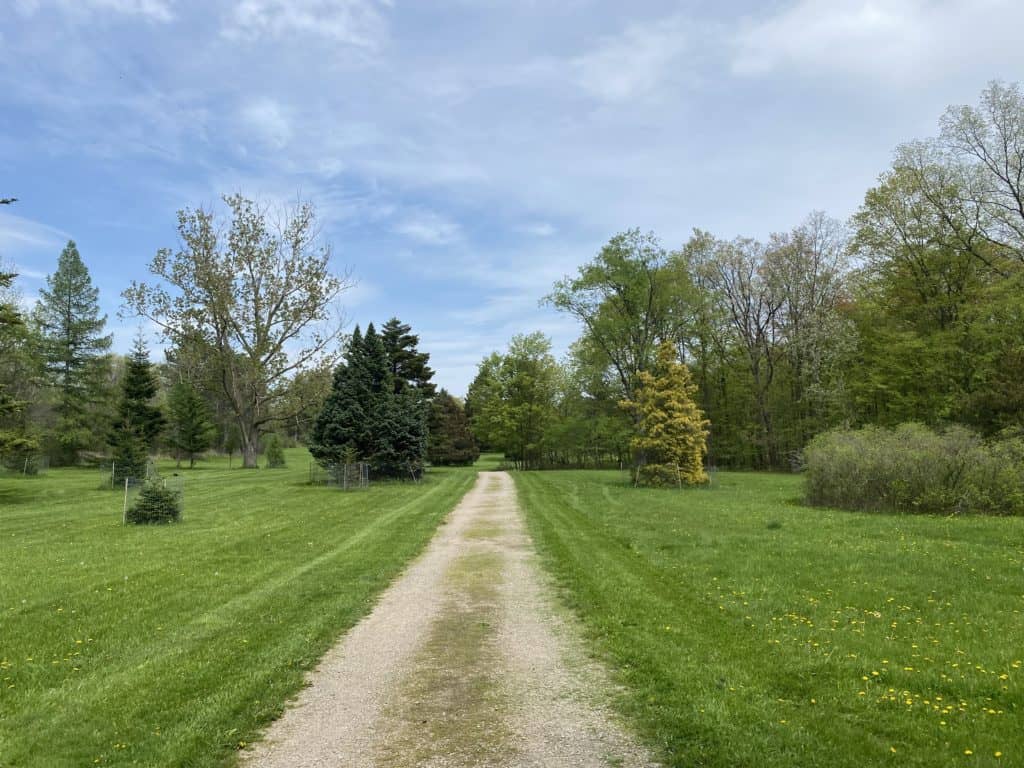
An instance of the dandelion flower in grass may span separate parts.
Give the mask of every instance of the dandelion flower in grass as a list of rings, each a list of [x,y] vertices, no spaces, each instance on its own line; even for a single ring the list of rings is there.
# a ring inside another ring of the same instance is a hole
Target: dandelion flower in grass
[[[964,752],[964,754],[968,756],[973,755],[973,751],[970,749],[965,749]]]

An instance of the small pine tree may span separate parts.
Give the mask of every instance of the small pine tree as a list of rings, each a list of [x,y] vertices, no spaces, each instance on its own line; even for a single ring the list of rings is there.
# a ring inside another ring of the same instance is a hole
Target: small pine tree
[[[157,384],[142,336],[136,338],[133,350],[127,361],[122,386],[122,394],[108,440],[113,448],[113,456],[119,477],[140,477],[144,475],[149,453],[165,424],[165,420],[159,408],[151,404],[157,392]]]
[[[286,465],[284,453],[281,441],[277,434],[270,434],[267,438],[265,444],[265,465],[267,469],[285,468]]]
[[[170,415],[170,427],[168,433],[168,441],[180,457],[182,453],[189,458],[189,468],[194,468],[196,455],[205,451],[211,446],[215,429],[210,419],[207,407],[204,401],[191,385],[185,382],[179,382],[172,387],[168,400]]]
[[[165,487],[164,481],[157,476],[146,481],[139,493],[138,497],[133,505],[126,511],[125,518],[127,522],[135,524],[157,524],[175,522],[181,519],[181,500],[178,493]]]
[[[655,372],[640,372],[639,385],[634,401],[628,401],[623,405],[638,414],[637,433],[630,443],[637,456],[635,480],[637,485],[667,486],[693,485],[708,482],[703,462],[706,451],[707,421],[695,402],[697,388],[686,366],[678,361],[672,344],[664,341],[659,348]]]
[[[479,457],[479,449],[471,431],[469,421],[461,404],[443,388],[433,400],[428,425],[428,444],[427,455],[430,462],[436,466],[453,465],[472,465]]]

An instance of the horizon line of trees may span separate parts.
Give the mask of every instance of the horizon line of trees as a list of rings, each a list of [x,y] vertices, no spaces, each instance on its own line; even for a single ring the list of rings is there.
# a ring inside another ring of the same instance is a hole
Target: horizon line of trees
[[[949,107],[936,138],[900,145],[891,164],[847,223],[814,211],[800,225],[762,241],[740,237],[726,239],[698,229],[678,250],[667,250],[655,235],[634,229],[615,235],[589,263],[554,285],[542,302],[577,319],[583,332],[561,363],[553,358],[549,339],[541,334],[516,335],[505,352],[483,358],[466,399],[476,437],[524,467],[623,466],[635,459],[630,450],[638,427],[620,403],[635,401],[645,374],[654,368],[659,344],[670,343],[697,383],[697,404],[710,423],[707,463],[712,466],[765,469],[794,469],[809,439],[832,428],[921,422],[936,428],[959,423],[987,437],[1024,430],[1024,97],[1019,84],[992,83],[982,92],[979,105]]]
[[[190,463],[210,448],[241,454],[243,467],[256,467],[260,449],[281,439],[310,443],[318,460],[343,455],[371,463],[377,475],[419,477],[425,462],[472,463],[478,454],[460,403],[445,392],[436,396],[429,360],[409,326],[392,317],[378,335],[372,326],[344,337],[338,297],[350,284],[349,277],[329,273],[330,248],[320,243],[312,206],[302,203],[287,211],[281,226],[272,228],[267,210],[237,194],[223,198],[231,218],[225,228],[211,211],[185,209],[178,215],[179,251],[160,250],[150,265],[153,283],[132,283],[123,295],[125,310],[156,323],[168,345],[165,363],[152,364],[141,335],[129,355],[114,355],[94,284],[73,240],[66,245],[33,311],[21,313],[12,273],[0,273],[0,460],[17,467],[42,454],[55,465],[113,461],[116,477],[143,476],[150,456],[161,448]],[[324,424],[326,406],[338,405],[338,381],[358,369],[360,378],[349,409],[363,421],[335,444],[316,432]]]

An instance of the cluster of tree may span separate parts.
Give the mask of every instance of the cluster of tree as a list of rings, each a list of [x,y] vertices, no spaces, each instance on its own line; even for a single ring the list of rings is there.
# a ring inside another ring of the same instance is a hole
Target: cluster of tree
[[[515,337],[506,353],[485,357],[468,394],[467,405],[477,437],[525,467],[608,465],[630,461],[639,429],[637,410],[622,410],[621,402],[636,402],[645,386],[644,374],[657,369],[659,344],[668,343],[693,374],[699,409],[710,422],[709,462],[723,467],[789,468],[811,437],[835,426],[891,425],[914,420],[937,426],[961,422],[987,436],[1022,424],[1024,400],[1024,97],[1019,86],[993,83],[983,92],[980,105],[949,108],[937,138],[904,145],[848,224],[814,213],[792,230],[771,235],[765,242],[747,238],[724,239],[699,230],[678,250],[666,250],[654,235],[633,230],[614,236],[594,259],[554,286],[545,303],[578,319],[584,332],[561,365],[552,358],[548,341],[539,334]]]
[[[344,456],[371,462],[378,474],[418,477],[427,458],[437,463],[472,463],[478,453],[460,403],[444,392],[436,396],[428,354],[418,351],[418,336],[396,318],[385,323],[379,336],[371,324],[364,335],[357,328],[345,347],[347,360],[331,371],[342,350],[342,326],[337,299],[351,282],[330,272],[330,248],[319,242],[313,208],[301,203],[284,213],[276,227],[265,209],[238,195],[224,198],[231,219],[224,226],[212,211],[185,209],[178,216],[179,251],[160,250],[150,265],[153,283],[133,283],[123,294],[126,309],[158,325],[168,346],[166,363],[153,365],[140,338],[129,356],[112,355],[95,287],[74,243],[68,243],[31,316],[22,319],[10,273],[0,274],[0,457],[44,450],[55,463],[77,463],[83,456],[112,457],[119,474],[140,476],[155,449],[170,449],[190,462],[210,447],[242,454],[244,467],[255,467],[260,446],[268,447],[267,466],[284,464],[278,432],[311,444],[317,459],[332,463]]]
[[[347,344],[345,358],[334,371],[331,390],[313,426],[309,441],[309,449],[317,461],[326,466],[364,461],[369,463],[376,474],[391,477],[420,477],[426,456],[428,400],[434,388],[430,381],[434,373],[427,365],[428,355],[417,350],[418,339],[408,326],[393,317],[379,335],[371,322],[363,336],[358,325]]]
[[[59,257],[56,271],[48,277],[34,310],[24,319],[16,311],[18,296],[5,295],[0,342],[3,363],[0,367],[0,423],[2,427],[0,455],[19,464],[25,456],[43,452],[56,464],[75,464],[85,455],[111,455],[120,475],[139,476],[144,472],[148,457],[158,444],[191,458],[211,445],[212,425],[205,402],[188,382],[171,383],[172,367],[152,365],[141,337],[130,354],[123,357],[110,354],[111,336],[104,333],[107,318],[99,312],[98,293],[74,242],[69,242]]]
[[[160,250],[150,267],[156,281],[131,285],[123,294],[126,310],[156,322],[169,345],[166,364],[152,365],[141,340],[127,357],[110,354],[111,336],[104,333],[107,318],[99,312],[98,293],[73,241],[68,243],[34,310],[23,318],[16,311],[20,298],[10,287],[13,274],[0,278],[0,455],[12,460],[14,454],[43,450],[55,464],[111,454],[126,473],[139,474],[152,450],[166,448],[191,461],[210,447],[242,452],[244,466],[254,466],[261,437],[278,429],[302,437],[329,388],[329,366],[341,326],[332,322],[336,298],[348,283],[328,272],[329,250],[316,244],[316,224],[312,208],[301,204],[288,213],[281,228],[272,230],[265,210],[239,196],[224,198],[232,220],[223,228],[211,211],[189,209],[179,212],[178,231],[183,246],[178,252]]]
[[[444,390],[437,394],[428,354],[418,350],[419,338],[406,323],[392,317],[378,333],[371,322],[364,335],[357,326],[346,347],[344,359],[335,369],[330,393],[314,423],[308,442],[311,453],[324,467],[361,461],[369,463],[376,476],[418,479],[427,461],[435,465],[470,464],[480,455],[462,405]]]

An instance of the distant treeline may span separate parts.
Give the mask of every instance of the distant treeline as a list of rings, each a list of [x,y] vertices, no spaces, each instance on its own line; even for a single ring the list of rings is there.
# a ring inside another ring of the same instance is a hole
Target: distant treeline
[[[986,437],[1021,429],[1024,386],[1024,99],[1019,85],[990,84],[977,106],[949,107],[936,138],[900,145],[892,163],[849,222],[836,221],[816,211],[798,226],[760,241],[747,238],[725,239],[699,230],[677,250],[667,250],[655,236],[634,230],[617,235],[575,275],[558,282],[544,302],[579,319],[583,332],[564,361],[556,361],[543,334],[515,337],[506,351],[485,357],[468,394],[467,407],[479,439],[525,466],[591,466],[627,464],[635,425],[620,403],[633,399],[641,374],[653,365],[659,342],[672,341],[698,384],[698,403],[710,422],[709,462],[716,466],[785,469],[798,465],[802,449],[813,436],[834,427],[920,422],[933,426],[962,424]]]

